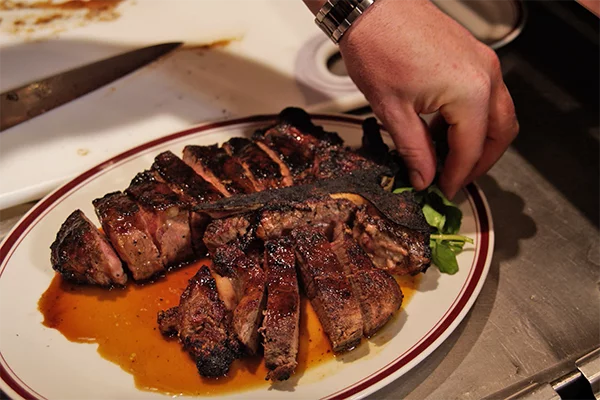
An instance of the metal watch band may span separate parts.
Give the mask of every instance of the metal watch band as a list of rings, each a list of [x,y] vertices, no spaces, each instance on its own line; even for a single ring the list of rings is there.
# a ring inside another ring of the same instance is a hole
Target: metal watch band
[[[360,15],[369,7],[373,4],[375,0],[327,0],[315,17],[315,22],[324,33],[336,44],[338,44],[343,35]]]

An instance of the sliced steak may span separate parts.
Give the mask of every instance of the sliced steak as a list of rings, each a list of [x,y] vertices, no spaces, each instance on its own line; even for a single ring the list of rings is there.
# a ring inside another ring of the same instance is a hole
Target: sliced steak
[[[431,264],[431,250],[429,244],[429,233],[410,229],[374,215],[369,215],[364,208],[356,213],[353,229],[353,237],[371,258],[375,266],[391,273],[402,275],[415,275],[426,270]]]
[[[291,177],[282,173],[280,164],[274,161],[255,143],[248,139],[237,137],[229,140],[223,144],[223,148],[231,155],[239,160],[248,173],[258,191],[269,189],[274,189],[289,186],[293,183]]]
[[[181,200],[191,205],[196,205],[201,203],[210,202],[223,198],[223,195],[210,183],[194,172],[194,170],[170,151],[166,151],[157,156],[152,166],[152,169],[157,177],[167,183],[172,190],[177,193]],[[193,212],[191,212],[190,219],[190,226],[193,244],[195,253],[199,256],[204,255],[206,251],[203,241],[204,232],[210,220],[206,215]]]
[[[330,227],[335,223],[341,222],[345,223],[349,221],[357,207],[354,203],[345,199],[334,199],[328,196],[310,198],[302,202],[275,202],[264,207],[261,213],[260,220],[257,230],[257,234],[261,239],[276,238],[288,234],[293,229],[298,227],[311,226],[319,227],[325,229]]]
[[[67,280],[74,282],[105,286],[118,285],[125,285],[128,276],[124,273],[121,261],[108,241],[79,209],[72,212],[61,226],[55,240],[51,245],[51,266]]]
[[[144,171],[136,175],[125,192],[135,199],[143,211],[142,213],[151,234],[159,250],[163,264],[168,267],[192,260],[194,256],[190,230],[188,205],[180,200],[178,196],[171,190],[167,184],[156,179],[150,171]]]
[[[224,149],[216,145],[203,146],[189,145],[184,148],[183,153],[183,161],[193,168],[196,173],[215,186],[223,195],[228,196],[243,193],[251,193],[257,191],[243,166],[234,158],[229,155]]]
[[[103,229],[121,258],[126,264],[135,280],[145,280],[164,270],[164,265],[159,251],[153,239],[142,210],[135,201],[122,192],[112,192],[101,198],[96,199],[92,202]]]
[[[377,167],[374,162],[356,153],[340,146],[330,146],[317,149],[314,156],[312,171],[306,177],[307,183],[311,179],[315,180],[330,179],[338,178],[356,171],[371,169]]]
[[[303,134],[296,128],[283,123],[265,131],[258,131],[253,135],[253,139],[259,147],[273,159],[281,165],[284,170],[290,175],[295,183],[303,181],[306,173],[310,171],[313,165],[314,151],[319,142],[316,138]]]
[[[160,176],[170,187],[175,192],[185,201],[190,204],[194,204],[213,201],[224,197],[212,184],[204,179],[199,175],[188,165],[170,151],[166,151],[156,156],[151,169]]]
[[[264,349],[265,365],[269,371],[266,378],[275,381],[287,380],[293,373],[297,365],[297,358],[299,342],[299,322],[300,308],[299,288],[296,274],[295,255],[292,241],[287,237],[265,242],[265,256],[264,265],[267,283],[267,302],[265,314],[262,326],[260,330],[264,338],[263,345]]]
[[[209,254],[214,255],[217,249],[222,246],[244,237],[250,228],[250,221],[246,215],[237,215],[231,217],[213,220],[207,227],[204,236],[204,242],[209,252]]]
[[[346,277],[344,270],[332,250],[329,242],[319,229],[307,227],[293,230],[291,234],[294,240],[294,246],[299,265],[300,275],[305,292],[311,303],[332,345],[334,352],[340,352],[350,350],[359,344],[363,333],[363,323],[359,304]]]
[[[361,310],[363,322],[363,334],[367,337],[374,335],[392,316],[401,306],[403,295],[399,286],[393,276],[383,270],[376,268],[369,257],[359,245],[352,238],[351,233],[347,227],[340,224],[335,229],[334,240],[331,244],[332,249],[345,271]]]
[[[231,279],[238,301],[233,313],[233,328],[240,342],[249,350],[250,354],[256,354],[259,346],[259,338],[258,329],[262,320],[263,312],[266,300],[265,289],[265,276],[259,264],[250,257],[246,256],[235,243],[217,248],[213,263],[214,272]]]
[[[326,145],[342,145],[343,141],[337,133],[326,131],[320,126],[313,125],[310,115],[302,109],[295,107],[287,107],[280,112],[277,118],[277,122],[280,126],[287,125],[293,126],[303,133],[308,134],[318,139],[322,143]]]
[[[215,281],[212,277],[208,266],[202,266],[191,280],[181,296],[179,305],[166,311],[160,311],[158,315],[158,323],[160,331],[165,335],[171,336],[176,334],[185,349],[194,359],[200,375],[206,377],[219,377],[227,374],[234,359],[240,357],[240,346],[231,329],[231,315],[219,298]]]

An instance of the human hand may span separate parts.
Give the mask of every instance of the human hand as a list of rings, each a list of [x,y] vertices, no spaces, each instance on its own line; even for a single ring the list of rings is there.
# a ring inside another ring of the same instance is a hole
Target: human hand
[[[452,198],[461,187],[489,170],[501,156],[515,137],[519,129],[511,97],[503,81],[498,58],[493,51],[473,37],[468,31],[442,12],[428,0],[378,0],[350,27],[339,43],[341,53],[351,78],[368,100],[375,114],[391,134],[397,148],[408,167],[411,184],[419,191],[431,184],[436,172],[436,158],[427,126],[418,114],[430,114],[438,111],[449,125],[448,134],[449,152],[439,179],[439,186],[448,198]]]

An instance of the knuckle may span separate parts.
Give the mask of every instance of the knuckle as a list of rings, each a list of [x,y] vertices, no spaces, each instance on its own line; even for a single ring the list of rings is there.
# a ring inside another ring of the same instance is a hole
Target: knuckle
[[[472,73],[471,82],[471,95],[478,99],[488,99],[490,96],[492,84],[489,74],[482,70],[477,70]]]
[[[491,73],[495,76],[499,77],[502,75],[501,70],[501,64],[499,59],[496,53],[490,48],[486,46],[484,51],[484,55],[485,59],[488,63]]]
[[[511,141],[515,139],[518,135],[520,131],[520,125],[516,116],[513,118],[513,122],[510,131],[510,135]]]

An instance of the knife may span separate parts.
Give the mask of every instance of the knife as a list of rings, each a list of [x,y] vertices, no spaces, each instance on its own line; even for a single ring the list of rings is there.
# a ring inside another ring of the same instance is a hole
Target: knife
[[[42,114],[97,89],[140,68],[181,45],[181,42],[174,42],[155,45],[131,51],[52,76],[0,94],[0,132]]]

